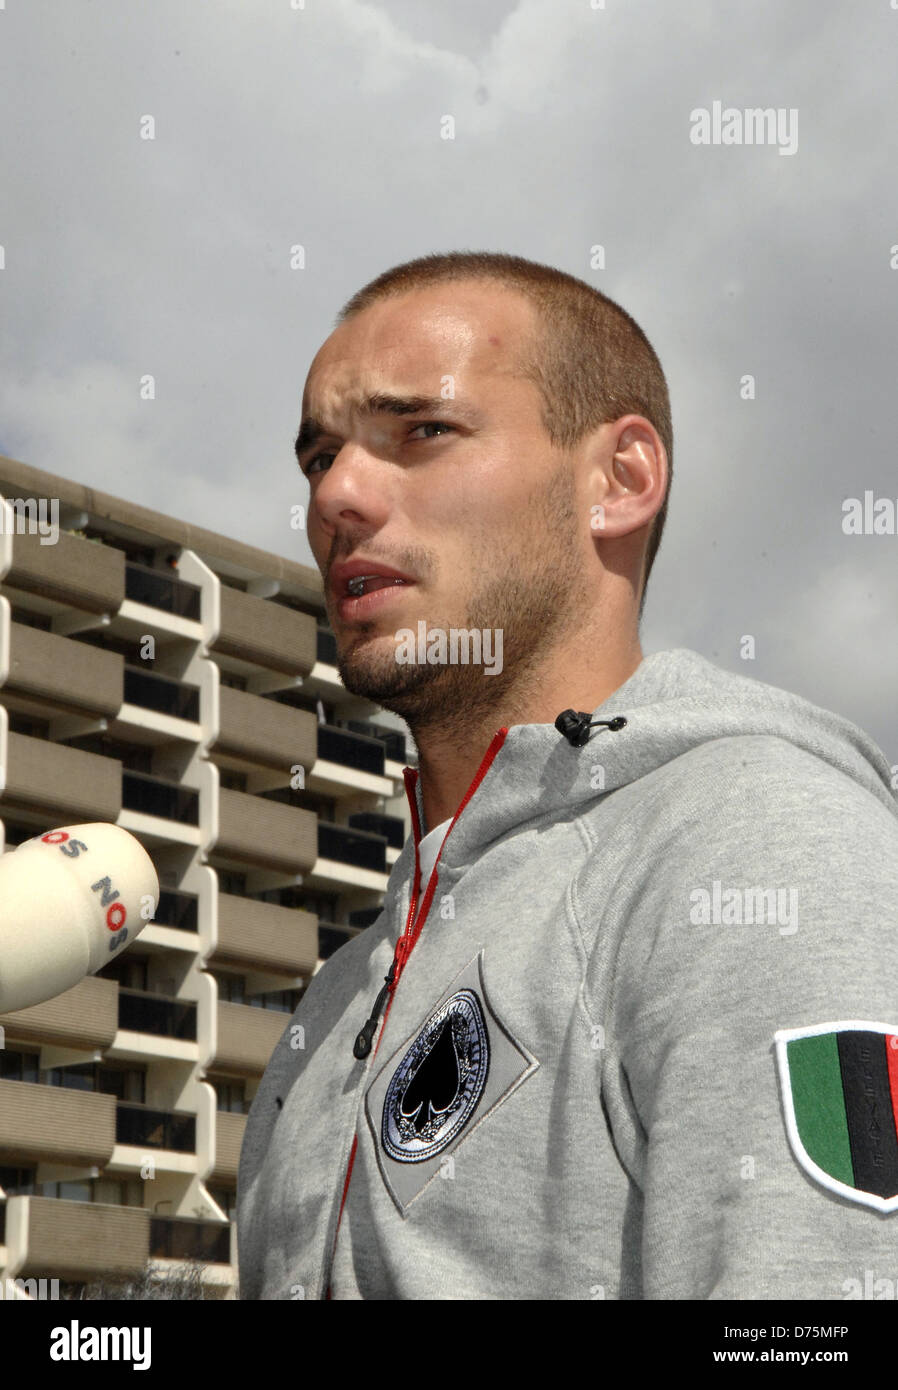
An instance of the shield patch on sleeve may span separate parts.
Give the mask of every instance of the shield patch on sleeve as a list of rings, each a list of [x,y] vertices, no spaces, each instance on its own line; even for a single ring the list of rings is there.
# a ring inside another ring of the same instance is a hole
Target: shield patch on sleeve
[[[776,1032],[775,1041],[787,1132],[795,1157],[812,1178],[836,1194],[884,1213],[898,1210],[898,1025],[861,1021],[841,1021]]]

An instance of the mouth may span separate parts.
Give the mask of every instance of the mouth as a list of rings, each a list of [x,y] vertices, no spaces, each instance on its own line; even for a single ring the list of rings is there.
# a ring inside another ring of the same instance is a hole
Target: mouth
[[[408,582],[402,578],[377,573],[369,575],[359,575],[351,577],[346,584],[346,596],[357,598],[385,587],[403,585]]]
[[[391,575],[373,573],[353,575],[342,585],[342,593],[337,592],[337,613],[344,622],[365,619],[396,601],[401,592],[415,586],[413,581]]]
[[[360,558],[333,567],[328,579],[329,586],[340,618],[347,621],[368,616],[396,599],[398,590],[414,586],[416,580],[397,571]]]

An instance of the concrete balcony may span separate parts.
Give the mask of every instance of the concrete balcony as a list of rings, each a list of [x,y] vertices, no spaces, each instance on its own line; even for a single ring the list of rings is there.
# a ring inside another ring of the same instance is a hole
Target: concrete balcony
[[[0,793],[0,816],[16,810],[46,821],[47,826],[84,822],[115,822],[121,810],[122,765],[120,761],[29,736],[9,732],[6,789]]]
[[[217,739],[210,749],[210,755],[215,761],[235,766],[277,770],[283,772],[283,784],[289,784],[291,766],[298,764],[310,769],[317,756],[317,720],[314,714],[271,699],[222,686],[219,693],[220,731]]]
[[[99,1049],[104,1050],[111,1045],[118,1028],[119,986],[117,981],[89,975],[77,985],[52,999],[29,1008],[0,1015],[0,1024],[5,1029],[7,1043],[26,1042],[60,1046],[92,1052]]]
[[[245,866],[257,867],[290,876],[306,872],[315,862],[317,855],[317,817],[314,812],[301,809],[279,802],[223,788],[219,794],[219,831],[217,840],[210,848],[211,855]]]
[[[220,597],[221,611],[220,630],[210,649],[247,664],[248,669],[255,666],[294,677],[310,672],[316,660],[316,621],[313,617],[286,606],[222,585]]]
[[[215,1056],[208,1065],[212,1069],[233,1075],[258,1077],[262,1075],[277,1043],[290,1023],[290,1015],[278,1011],[256,1008],[251,1006],[220,1001],[218,1005],[218,1044]]]
[[[115,1096],[26,1082],[0,1080],[0,1154],[4,1163],[38,1160],[82,1166],[104,1166],[111,1157],[115,1144],[116,1122],[116,1101]]]
[[[214,966],[221,964],[235,965],[262,972],[281,973],[289,976],[310,975],[314,971],[318,955],[317,917],[312,913],[227,894],[218,894],[218,945],[208,964]]]
[[[0,696],[12,708],[45,712],[52,717],[67,713],[93,717],[114,717],[122,704],[124,659],[119,653],[98,649],[54,633],[13,622],[10,627],[10,664],[9,675]]]
[[[35,595],[53,605],[99,614],[117,612],[125,596],[125,556],[123,552],[61,531],[55,545],[42,545],[38,534],[14,535],[12,564],[3,581],[4,585]]]
[[[29,1196],[8,1198],[6,1230],[7,1247],[16,1264],[18,1274],[24,1277],[31,1273],[64,1279],[86,1279],[101,1275],[115,1276],[143,1271],[149,1258],[151,1212],[147,1209]]]

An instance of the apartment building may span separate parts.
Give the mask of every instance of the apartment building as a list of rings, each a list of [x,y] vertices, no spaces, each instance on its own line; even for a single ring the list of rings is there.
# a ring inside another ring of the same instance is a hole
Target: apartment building
[[[0,457],[0,852],[54,827],[96,821],[118,823],[139,839],[156,865],[162,891],[154,921],[109,965],[57,998],[0,1017],[0,1280],[54,1279],[75,1296],[88,1284],[202,1259],[207,1297],[234,1297],[236,1288],[235,1184],[246,1113],[267,1063],[314,972],[341,944],[377,918],[389,872],[410,829],[401,771],[415,756],[401,722],[347,693],[339,680],[318,571],[15,461]]]

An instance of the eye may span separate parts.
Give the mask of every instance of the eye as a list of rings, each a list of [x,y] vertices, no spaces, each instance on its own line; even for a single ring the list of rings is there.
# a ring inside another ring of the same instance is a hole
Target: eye
[[[326,458],[332,458],[336,456],[331,453],[322,452],[312,457],[309,461],[305,468],[301,469],[305,477],[309,477],[313,472],[313,466],[319,459]]]
[[[441,421],[436,421],[432,422],[423,422],[422,424],[412,427],[412,433],[419,429],[429,429],[452,430],[453,427]]]
[[[314,476],[319,470],[313,466],[321,459],[332,459],[336,457],[336,453],[324,451],[313,456],[301,470],[306,477]],[[422,429],[431,430],[431,429],[453,431],[454,427],[442,421],[433,421],[431,422],[423,422],[410,428],[409,439],[417,431]],[[431,438],[440,436],[430,436]]]

